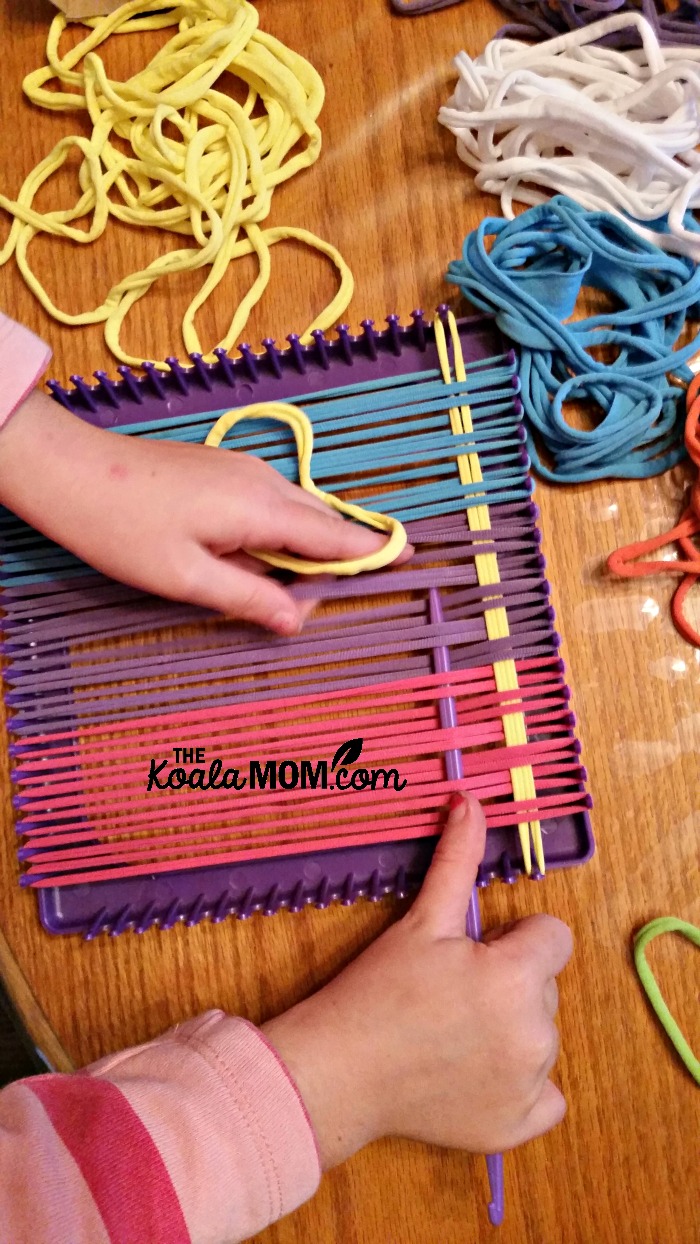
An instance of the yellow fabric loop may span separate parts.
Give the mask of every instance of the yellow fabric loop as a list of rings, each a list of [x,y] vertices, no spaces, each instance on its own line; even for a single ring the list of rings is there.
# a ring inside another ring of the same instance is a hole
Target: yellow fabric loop
[[[538,869],[544,874],[545,866],[541,824],[538,820],[520,823],[518,828],[525,869],[529,875],[532,870],[531,834]],[[514,797],[519,801],[535,801],[536,793],[533,770],[529,765],[511,769],[511,781]],[[520,746],[528,743],[524,714],[519,710],[503,716],[504,735],[507,746]],[[479,585],[499,584],[500,576],[497,558],[493,552],[475,555],[475,567]],[[505,607],[486,608],[484,615],[488,638],[492,640],[509,637],[510,632]],[[493,666],[496,686],[499,691],[518,690],[517,670],[513,659],[496,661]],[[480,483],[483,479],[478,453],[458,455],[457,461],[461,481],[467,484]],[[455,378],[462,383],[467,378],[457,324],[452,312],[448,312],[448,324],[453,347]],[[444,382],[451,383],[451,372],[444,325],[436,318],[434,325],[439,359]],[[491,524],[488,506],[484,504],[468,508],[467,520],[471,531],[490,530]],[[470,407],[450,409],[451,428],[454,434],[472,433],[473,429]]]
[[[403,525],[396,519],[341,500],[337,497],[318,488],[311,477],[311,461],[313,450],[313,431],[311,423],[305,413],[296,407],[285,403],[272,402],[255,404],[227,412],[218,419],[207,436],[204,445],[218,447],[227,433],[239,422],[249,419],[270,419],[288,425],[294,433],[298,459],[299,483],[304,490],[317,497],[332,509],[372,528],[389,533],[389,539],[385,545],[374,553],[344,561],[322,563],[310,561],[290,555],[246,550],[254,557],[274,567],[309,575],[316,574],[351,575],[382,568],[393,562],[406,546],[407,538]]]
[[[184,316],[181,333],[188,353],[204,353],[194,323],[195,315],[217,287],[232,261],[253,253],[259,272],[240,302],[219,345],[229,351],[241,337],[251,311],[269,284],[272,246],[288,238],[305,244],[331,260],[340,276],[335,298],[308,327],[302,339],[335,323],[351,302],[353,276],[335,247],[302,228],[280,226],[264,229],[275,187],[317,161],[322,138],[316,121],[324,100],[323,80],[306,60],[258,28],[258,12],[248,0],[182,0],[171,9],[142,17],[143,0],[131,0],[107,17],[83,22],[90,32],[71,50],[62,55],[59,45],[68,20],[60,13],[53,19],[47,39],[47,64],[24,78],[23,91],[34,104],[52,111],[87,111],[93,128],[90,137],[63,137],[28,176],[15,200],[0,193],[0,206],[14,218],[7,243],[0,253],[0,267],[14,255],[26,283],[51,317],[69,326],[103,322],[106,344],[119,360],[138,367],[143,359],[128,354],[121,344],[122,325],[131,307],[161,278],[192,270],[209,269]],[[137,227],[152,227],[187,238],[187,246],[161,255],[146,267],[119,280],[99,307],[71,315],[55,305],[30,265],[27,248],[38,232],[65,238],[85,246],[103,236],[111,217]],[[178,29],[145,68],[123,82],[110,80],[97,50],[109,36],[172,28]],[[80,196],[72,207],[41,212],[34,207],[35,196],[77,149],[82,158],[78,174]],[[224,71],[236,76],[248,90],[243,104],[215,88]]]

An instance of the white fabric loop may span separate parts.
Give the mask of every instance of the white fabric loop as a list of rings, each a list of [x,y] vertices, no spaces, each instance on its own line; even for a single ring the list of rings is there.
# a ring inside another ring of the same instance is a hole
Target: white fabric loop
[[[439,121],[456,136],[458,156],[476,172],[476,187],[500,197],[502,214],[513,219],[515,202],[535,206],[562,192],[590,211],[610,211],[625,218],[640,235],[667,250],[685,254],[700,263],[700,234],[688,229],[684,214],[700,206],[700,61],[700,46],[666,47],[660,45],[651,25],[640,15],[623,12],[534,46],[510,39],[493,39],[477,59],[462,51],[454,61],[460,77],[449,103],[440,110]],[[643,47],[625,52],[595,45],[602,37],[633,25],[640,34]],[[668,221],[668,234],[645,226],[661,218]]]

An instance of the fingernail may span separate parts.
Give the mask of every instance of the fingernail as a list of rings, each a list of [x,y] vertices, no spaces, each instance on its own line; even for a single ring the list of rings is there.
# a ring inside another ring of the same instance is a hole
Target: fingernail
[[[294,613],[285,612],[281,612],[273,616],[270,623],[270,628],[281,635],[292,636],[299,634],[301,629],[301,623],[298,615]]]
[[[448,805],[449,811],[453,812],[460,808],[466,808],[466,801],[463,795],[459,792],[455,792],[451,794]]]

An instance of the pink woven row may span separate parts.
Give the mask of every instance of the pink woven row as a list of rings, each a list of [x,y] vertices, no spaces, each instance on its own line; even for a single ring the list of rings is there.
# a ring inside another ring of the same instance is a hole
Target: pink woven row
[[[437,833],[446,799],[451,790],[468,789],[484,802],[489,826],[505,826],[521,819],[544,819],[583,809],[582,772],[558,659],[518,662],[519,691],[498,692],[491,667],[401,679],[377,687],[331,693],[320,703],[317,695],[159,717],[145,738],[134,733],[152,725],[147,718],[130,721],[127,736],[109,739],[115,728],[92,727],[78,746],[51,747],[68,741],[64,736],[44,739],[45,753],[26,758],[15,773],[22,799],[20,830],[26,837],[27,879],[31,885],[70,884],[274,856],[430,836]],[[363,739],[362,768],[385,768],[389,739],[392,765],[407,784],[403,790],[338,791],[324,788],[228,791],[145,791],[150,757],[176,763],[169,753],[174,745],[206,748],[205,769],[214,757],[246,774],[253,760],[329,761],[340,741],[358,737]],[[513,802],[511,770],[520,765],[532,766],[537,793],[535,801]],[[513,711],[525,712],[529,743],[507,748],[502,718]],[[444,752],[454,747],[464,752],[465,779],[455,782],[444,779]],[[441,729],[437,702],[447,695],[457,703],[457,727]]]

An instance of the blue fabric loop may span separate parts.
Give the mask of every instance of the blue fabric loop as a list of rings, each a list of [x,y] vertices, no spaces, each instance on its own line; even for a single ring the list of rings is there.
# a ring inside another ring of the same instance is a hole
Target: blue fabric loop
[[[687,321],[700,319],[700,271],[689,258],[667,254],[632,231],[621,219],[606,213],[588,211],[564,196],[557,196],[548,203],[528,210],[512,221],[488,217],[465,240],[462,259],[450,264],[446,277],[479,309],[493,314],[518,351],[523,404],[528,426],[528,448],[535,471],[550,481],[571,483],[603,478],[646,478],[663,472],[684,458],[684,409],[679,389],[670,382],[669,375],[688,381],[692,375],[686,363],[698,350],[698,334],[682,348],[675,348]],[[585,286],[602,292],[612,298],[614,309],[567,323]],[[574,428],[567,422],[563,404],[574,400],[594,402],[603,414],[590,431]],[[592,351],[601,346],[611,347],[612,358],[604,361]],[[546,450],[551,466],[541,458],[534,434]]]

